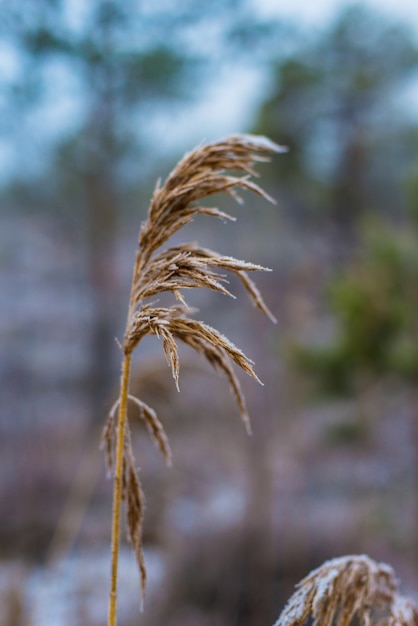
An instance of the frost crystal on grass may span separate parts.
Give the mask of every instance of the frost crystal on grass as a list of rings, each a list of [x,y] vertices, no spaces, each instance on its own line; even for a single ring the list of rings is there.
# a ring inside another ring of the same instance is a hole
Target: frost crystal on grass
[[[194,310],[187,305],[183,290],[203,287],[232,297],[225,285],[227,271],[238,276],[254,305],[274,321],[276,321],[248,273],[268,270],[260,265],[239,260],[190,243],[167,247],[169,239],[199,214],[230,220],[228,215],[218,209],[201,206],[200,201],[204,198],[222,192],[241,202],[237,190],[247,190],[274,202],[264,190],[249,179],[255,174],[253,167],[257,161],[268,161],[273,152],[283,152],[283,148],[263,137],[246,135],[232,137],[200,147],[186,155],[176,166],[163,185],[158,181],[152,197],[147,217],[140,228],[139,241],[134,268],[125,335],[121,346],[123,357],[119,400],[114,404],[104,428],[102,442],[106,453],[109,471],[114,469],[114,502],[112,518],[112,571],[109,610],[109,626],[116,626],[116,610],[121,501],[125,501],[128,537],[134,549],[140,573],[142,596],[145,592],[146,574],[142,542],[142,526],[145,503],[133,453],[127,411],[128,399],[139,407],[139,415],[145,422],[155,443],[162,453],[167,463],[172,463],[168,439],[154,410],[142,401],[129,395],[129,386],[132,353],[145,336],[153,335],[160,339],[165,356],[178,390],[180,365],[177,343],[183,342],[206,359],[212,367],[224,374],[230,385],[246,428],[250,432],[250,424],[243,394],[232,364],[236,365],[260,383],[249,358],[217,330],[190,317]],[[162,292],[171,293],[179,304],[161,308],[151,301]]]
[[[364,555],[359,556],[345,556],[328,561],[312,572],[298,584],[297,589],[288,602],[274,626],[302,626],[308,622],[314,626],[350,626],[354,623],[364,626],[418,626],[418,608],[409,600],[399,595],[396,580],[392,568],[382,563],[377,563]]]

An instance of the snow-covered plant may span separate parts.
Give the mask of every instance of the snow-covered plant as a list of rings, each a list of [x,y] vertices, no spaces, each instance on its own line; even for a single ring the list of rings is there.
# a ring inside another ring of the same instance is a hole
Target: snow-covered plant
[[[398,594],[397,582],[392,568],[385,564],[375,562],[365,555],[346,556],[329,560],[313,571],[298,584],[296,592],[292,595],[274,626],[303,626],[307,624],[314,626],[348,626],[355,624],[362,626],[418,626],[418,608],[408,599]]]

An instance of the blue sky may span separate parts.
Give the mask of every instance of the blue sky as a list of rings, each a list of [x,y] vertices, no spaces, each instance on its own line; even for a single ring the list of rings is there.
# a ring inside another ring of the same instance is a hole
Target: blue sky
[[[266,15],[271,14],[292,18],[293,17],[311,24],[316,25],[320,24],[326,21],[348,3],[344,0],[253,0],[257,9],[263,11]],[[410,21],[414,26],[418,33],[418,4],[417,0],[368,0],[366,4],[387,14],[402,19]]]
[[[222,64],[219,68],[217,80],[209,86],[203,98],[197,103],[154,117],[149,123],[147,129],[150,143],[155,145],[155,136],[159,138],[158,144],[163,152],[174,154],[189,148],[193,144],[214,139],[246,130],[250,127],[260,100],[268,91],[269,86],[268,77],[255,67]],[[292,20],[308,28],[324,28],[343,7],[354,2],[342,0],[252,0],[255,12]],[[62,70],[49,81],[56,86],[62,83],[62,86],[51,100],[51,106],[43,109],[42,118],[47,120],[52,138],[65,120],[78,119],[72,94],[73,85],[67,76],[62,76]],[[415,28],[418,38],[418,0],[369,0],[366,4],[395,19],[411,24]],[[0,142],[0,180],[6,180],[15,163],[12,147],[8,143]],[[0,70],[5,71],[13,67],[12,57],[0,48]],[[72,14],[82,20],[84,3],[80,0],[71,0]],[[418,109],[418,87],[411,90],[411,110]],[[39,125],[39,115],[34,115],[32,119],[28,118],[27,125],[36,129]]]
[[[251,123],[258,103],[257,94],[265,94],[268,89],[267,78],[254,68],[245,67],[241,68],[224,66],[219,68],[218,80],[210,89],[202,101],[182,111],[173,126],[171,117],[156,118],[149,128],[150,137],[157,133],[167,151],[174,150],[178,147],[204,141],[212,140],[222,136],[246,130]],[[347,5],[354,4],[354,0],[252,0],[255,10],[265,16],[275,16],[294,21],[300,26],[322,29]],[[363,3],[397,21],[410,23],[415,29],[418,37],[418,0],[371,0]],[[418,102],[418,88],[411,91],[411,104]]]

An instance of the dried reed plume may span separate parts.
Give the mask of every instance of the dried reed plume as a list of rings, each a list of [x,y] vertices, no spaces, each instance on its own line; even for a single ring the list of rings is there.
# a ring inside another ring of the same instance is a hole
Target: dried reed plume
[[[409,600],[398,594],[397,583],[392,568],[385,564],[375,562],[365,555],[360,556],[345,556],[328,561],[312,572],[298,584],[297,590],[290,599],[274,626],[302,626],[307,623],[313,626],[349,626],[354,623],[363,626],[418,626],[418,608]]]
[[[109,470],[114,470],[111,583],[108,625],[116,626],[117,585],[121,499],[126,503],[128,537],[134,549],[140,573],[142,598],[146,587],[146,571],[142,547],[142,525],[144,506],[144,497],[136,469],[127,419],[127,403],[130,398],[137,406],[140,414],[167,463],[171,463],[170,447],[163,428],[152,408],[137,398],[132,398],[128,393],[132,353],[145,335],[154,335],[161,339],[164,352],[177,386],[179,378],[179,361],[177,341],[182,341],[204,356],[213,367],[223,373],[229,382],[248,432],[250,425],[243,395],[231,361],[257,380],[251,360],[218,331],[204,323],[189,317],[194,311],[187,306],[182,290],[197,287],[205,287],[226,295],[231,295],[225,285],[225,271],[232,272],[240,278],[253,303],[274,322],[274,317],[268,309],[255,285],[249,277],[248,272],[267,269],[261,266],[232,258],[195,245],[185,244],[160,250],[170,237],[199,214],[230,220],[235,219],[218,209],[201,206],[198,202],[207,196],[224,191],[240,203],[239,189],[252,191],[268,200],[273,201],[261,188],[250,180],[255,162],[269,160],[268,154],[285,150],[266,138],[242,135],[233,137],[195,149],[181,160],[161,187],[158,181],[151,201],[147,219],[141,226],[133,276],[126,329],[122,345],[123,359],[120,395],[112,409],[103,432],[103,443],[106,453]],[[148,301],[162,292],[172,292],[179,303],[166,308]],[[231,176],[230,171],[239,173]]]

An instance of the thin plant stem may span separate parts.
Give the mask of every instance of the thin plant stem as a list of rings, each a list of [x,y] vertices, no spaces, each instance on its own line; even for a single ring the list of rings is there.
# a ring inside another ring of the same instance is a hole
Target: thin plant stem
[[[182,244],[161,249],[176,232],[199,214],[225,219],[234,219],[218,209],[202,206],[198,203],[204,197],[224,191],[240,202],[239,190],[248,190],[274,202],[259,186],[249,180],[255,162],[267,160],[270,153],[286,151],[266,138],[243,135],[229,138],[198,148],[181,159],[162,187],[158,181],[152,197],[147,218],[141,225],[132,282],[127,323],[122,348],[123,354],[120,394],[109,415],[102,434],[102,444],[105,450],[109,469],[114,471],[111,553],[111,581],[109,603],[108,626],[117,626],[117,602],[121,515],[122,501],[126,502],[128,538],[134,549],[140,574],[142,598],[146,588],[146,570],[143,552],[142,533],[144,498],[135,465],[127,416],[127,407],[132,353],[145,335],[154,335],[161,339],[166,358],[178,388],[179,366],[177,339],[203,355],[214,368],[223,372],[230,384],[244,422],[249,431],[249,419],[240,385],[231,365],[231,361],[260,383],[249,358],[217,330],[191,317],[194,310],[187,306],[182,289],[205,287],[226,295],[232,295],[224,286],[225,279],[222,271],[230,271],[239,277],[254,304],[263,312],[274,319],[247,273],[268,268],[222,255],[194,244]],[[155,442],[167,463],[172,464],[168,439],[154,410],[139,399],[133,398]],[[155,306],[156,302],[150,300],[162,292],[171,292],[180,303],[167,307]],[[240,175],[230,176],[229,171],[237,171]],[[119,405],[118,418],[114,413]]]
[[[127,416],[127,406],[129,391],[132,352],[124,347],[124,356],[122,364],[122,369],[119,396],[120,400],[118,416],[116,446],[116,455],[114,479],[111,536],[111,577],[109,599],[108,626],[117,626],[117,620],[118,567],[119,563],[120,538],[121,512],[123,495],[122,491],[124,464],[124,456],[125,436]],[[136,256],[132,282],[127,320],[127,333],[129,326],[131,317],[135,307],[134,298],[134,290],[135,278],[138,274],[141,262],[141,254],[139,250]]]
[[[117,622],[117,596],[118,574],[121,511],[122,493],[122,485],[124,454],[125,429],[127,413],[127,406],[131,361],[131,353],[125,353],[122,366],[121,384],[120,393],[120,402],[118,418],[116,449],[116,460],[115,467],[112,518],[111,559],[111,581],[109,601],[108,626],[116,626]]]

